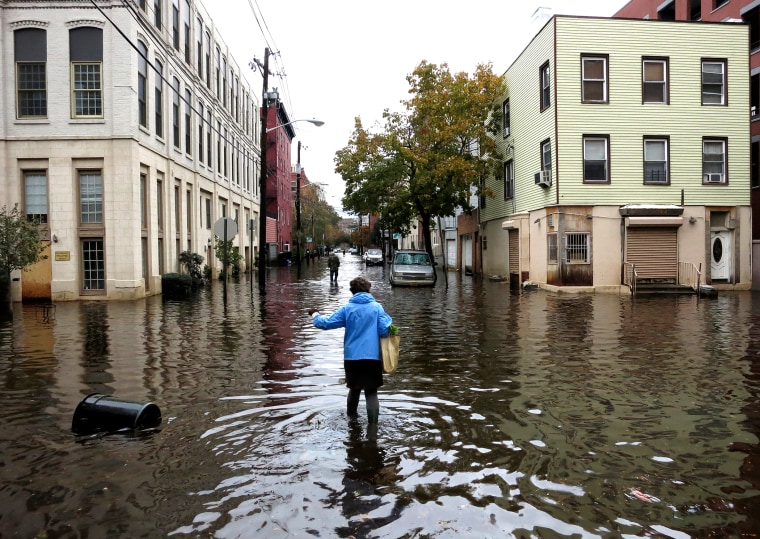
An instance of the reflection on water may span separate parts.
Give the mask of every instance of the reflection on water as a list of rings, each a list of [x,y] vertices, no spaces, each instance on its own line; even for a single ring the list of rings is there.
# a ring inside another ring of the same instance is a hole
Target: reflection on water
[[[301,269],[270,269],[264,301],[245,279],[228,287],[226,304],[218,284],[188,301],[61,303],[48,319],[29,306],[17,306],[12,324],[0,327],[1,397],[0,536],[5,537],[459,537],[757,537],[760,523],[760,296],[749,293],[724,294],[711,300],[682,297],[629,298],[603,295],[583,296],[509,292],[504,284],[452,278],[448,289],[394,289],[385,282],[384,267],[365,268],[350,254],[342,259],[339,286],[330,286],[325,261]],[[329,313],[349,299],[348,280],[362,272],[374,283],[372,291],[402,329],[401,365],[380,390],[380,427],[346,417],[340,329],[326,333],[313,328],[305,311],[312,306]],[[70,431],[73,410],[92,391],[160,405],[164,420],[157,431],[74,437]]]

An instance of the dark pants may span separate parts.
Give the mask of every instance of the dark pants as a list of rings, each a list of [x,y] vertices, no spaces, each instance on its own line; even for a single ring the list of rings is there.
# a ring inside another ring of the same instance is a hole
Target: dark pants
[[[330,277],[331,283],[333,280],[337,282],[338,273],[338,269],[336,267],[335,269],[331,268],[330,271]]]

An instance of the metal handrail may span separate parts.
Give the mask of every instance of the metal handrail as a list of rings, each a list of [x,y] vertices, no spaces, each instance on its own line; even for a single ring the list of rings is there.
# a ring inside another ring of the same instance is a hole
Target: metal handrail
[[[637,295],[636,294],[638,275],[636,269],[635,264],[629,263],[624,263],[624,273],[623,277],[624,281],[623,284],[629,287],[633,296]]]
[[[698,267],[695,263],[682,262],[678,262],[678,285],[688,286],[694,290],[699,294],[701,285],[701,262]]]

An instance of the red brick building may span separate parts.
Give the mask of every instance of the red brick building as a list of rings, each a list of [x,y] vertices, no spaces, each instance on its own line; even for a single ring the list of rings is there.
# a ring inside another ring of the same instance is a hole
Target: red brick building
[[[276,244],[277,254],[292,251],[292,231],[294,223],[294,217],[293,212],[294,202],[291,189],[291,176],[292,172],[291,157],[292,140],[295,136],[293,125],[286,125],[291,122],[281,102],[277,100],[270,103],[267,109],[268,116],[266,120],[267,131],[266,140],[267,189],[265,202],[267,222],[267,236],[266,240],[271,254],[272,250],[272,244]]]

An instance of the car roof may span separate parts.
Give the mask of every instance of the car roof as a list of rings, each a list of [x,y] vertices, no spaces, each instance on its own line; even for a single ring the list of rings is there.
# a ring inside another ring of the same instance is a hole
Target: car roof
[[[397,253],[423,253],[427,254],[427,251],[421,250],[401,249],[394,251]]]

